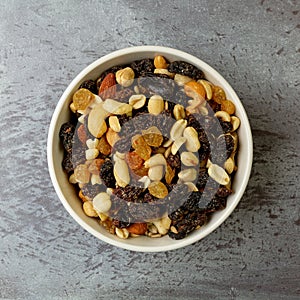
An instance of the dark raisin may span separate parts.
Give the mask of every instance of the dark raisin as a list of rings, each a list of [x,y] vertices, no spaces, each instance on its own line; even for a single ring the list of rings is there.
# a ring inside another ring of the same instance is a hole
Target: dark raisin
[[[198,178],[197,180],[196,187],[200,190],[204,189],[208,180],[209,176],[207,170],[208,169],[203,168],[202,170],[200,167],[199,172]]]
[[[129,99],[134,93],[135,92],[131,89],[127,88],[124,88],[120,90],[116,93],[115,99],[119,101],[119,102],[123,102],[127,103]]]
[[[155,67],[154,66],[154,60],[152,59],[141,59],[143,60],[138,60],[131,63],[130,67],[134,70],[136,78],[137,77],[139,77],[141,73],[146,72],[153,73]]]
[[[117,65],[119,66],[115,66],[109,69],[102,73],[96,81],[96,86],[98,91],[100,87],[103,80],[106,76],[106,75],[110,73],[114,73],[114,74],[118,71],[126,67],[127,66],[123,66]]]
[[[211,199],[211,200],[208,204],[206,208],[206,212],[209,213],[210,213],[224,209],[226,206],[226,204],[227,198],[225,198],[216,196]]]
[[[137,202],[144,190],[143,188],[128,185],[125,187],[117,187],[113,192],[115,196],[128,202]]]
[[[65,150],[70,153],[72,152],[72,146],[73,138],[75,131],[75,126],[71,122],[67,122],[62,125],[59,132],[59,136]]]
[[[231,122],[224,121],[220,119],[219,120],[220,124],[224,133],[227,133],[231,131],[233,127],[232,126]]]
[[[233,191],[229,189],[224,186],[220,186],[217,191],[216,194],[216,196],[223,198],[228,197],[232,192]]]
[[[130,226],[132,224],[129,221],[130,218],[129,217],[127,221],[122,221],[115,219],[112,220],[112,224],[117,227],[120,228],[126,228]]]
[[[171,152],[169,155],[167,159],[167,162],[170,166],[172,168],[179,169],[177,170],[181,169],[181,161],[179,153],[177,152],[174,156]]]
[[[97,86],[95,81],[93,80],[87,80],[83,82],[82,82],[80,86],[79,85],[79,89],[82,88],[88,89],[90,91],[95,94],[97,94]]]
[[[125,114],[121,114],[123,115],[117,115],[119,122],[121,127],[127,122],[130,120],[130,117]]]
[[[227,154],[227,158],[229,158],[231,155],[233,151],[235,145],[234,144],[234,140],[232,136],[230,135],[225,135],[226,150]]]
[[[98,184],[91,185],[93,184],[90,183],[86,184],[81,188],[83,194],[88,197],[92,199],[98,194],[101,192],[104,192],[106,189],[107,188],[102,185]]]
[[[183,207],[184,209],[192,211],[193,210],[197,208],[202,195],[201,192],[197,192],[193,191],[189,196],[187,200],[184,202]]]
[[[219,104],[213,100],[211,100],[207,101],[207,102],[213,111],[216,112],[221,110],[221,104]]]
[[[175,73],[187,76],[192,78],[196,80],[198,80],[205,77],[202,71],[196,67],[186,62],[182,61],[175,61],[171,63],[170,63],[168,67],[168,71],[172,73]]]
[[[115,188],[116,181],[113,172],[113,164],[110,160],[106,160],[102,165],[100,171],[100,177],[107,188]]]
[[[69,173],[73,171],[74,170],[72,160],[71,154],[67,152],[66,153],[65,151],[64,156],[62,163],[62,166],[65,171]]]

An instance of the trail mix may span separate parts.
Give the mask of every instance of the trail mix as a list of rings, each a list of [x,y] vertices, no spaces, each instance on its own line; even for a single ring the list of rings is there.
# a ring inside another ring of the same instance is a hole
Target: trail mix
[[[231,181],[237,168],[235,160],[238,144],[237,130],[240,124],[239,118],[235,116],[235,105],[227,98],[223,89],[206,80],[202,71],[187,62],[179,61],[169,62],[164,56],[157,56],[153,59],[143,59],[127,65],[115,66],[102,73],[97,80],[88,80],[83,82],[74,94],[70,107],[73,114],[70,121],[62,125],[59,134],[64,150],[63,168],[68,173],[70,182],[76,186],[86,215],[96,218],[110,232],[123,239],[143,235],[154,237],[166,235],[173,239],[181,239],[208,222],[210,215],[226,206],[227,197],[232,193]]]

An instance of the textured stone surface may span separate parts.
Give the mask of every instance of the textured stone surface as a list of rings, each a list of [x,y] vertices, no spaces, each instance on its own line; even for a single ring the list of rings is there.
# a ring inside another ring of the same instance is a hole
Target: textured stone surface
[[[11,299],[153,299],[296,299],[300,297],[299,277],[299,226],[300,122],[299,103],[300,5],[298,0],[210,1],[137,1],[129,0],[107,1],[4,1],[0,5],[0,97],[2,110],[0,126],[1,167],[0,246],[0,299]],[[221,72],[237,91],[247,111],[252,125],[254,141],[254,161],[252,175],[246,192],[239,206],[221,227],[203,240],[183,249],[159,254],[141,254],[118,249],[103,243],[84,231],[68,214],[58,200],[49,178],[46,160],[46,137],[51,116],[62,93],[74,76],[91,62],[110,51],[129,46],[145,44],[166,45],[186,51],[202,59]]]

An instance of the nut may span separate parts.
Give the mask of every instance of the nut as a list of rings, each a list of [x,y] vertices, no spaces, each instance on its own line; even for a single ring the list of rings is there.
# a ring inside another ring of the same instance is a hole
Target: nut
[[[173,141],[170,139],[164,143],[163,146],[163,147],[167,148],[172,145]]]
[[[84,164],[80,164],[74,169],[74,173],[75,179],[78,183],[88,183],[90,179],[90,174],[88,170],[88,166]]]
[[[182,137],[180,137],[174,141],[174,142],[171,147],[171,152],[174,156],[176,154],[181,147],[186,141],[186,138],[181,136]]]
[[[107,141],[112,148],[114,145],[120,138],[119,134],[112,129],[113,128],[108,128],[107,132],[106,133],[106,137]]]
[[[198,138],[198,134],[196,130],[192,127],[186,127],[184,130],[183,135],[186,139],[186,141],[185,145],[187,150],[191,152],[196,152],[199,150],[200,146],[200,142]]]
[[[163,235],[167,234],[170,228],[171,224],[171,219],[167,216],[158,220],[153,221],[153,223],[156,227],[158,231],[161,235]]]
[[[129,103],[134,109],[138,109],[142,108],[145,104],[146,103],[146,99],[145,95],[139,94],[135,95],[132,95],[129,99]]]
[[[83,201],[81,202],[91,201],[91,199],[83,194],[82,190],[80,190],[78,194],[79,198]]]
[[[153,181],[160,181],[162,179],[164,171],[164,169],[162,165],[158,165],[156,166],[150,167],[148,173],[148,177]]]
[[[167,188],[162,182],[158,181],[155,181],[151,183],[150,184],[148,187],[149,193],[155,197],[161,199],[165,198],[168,194],[168,190]]]
[[[99,154],[99,150],[97,149],[87,149],[85,152],[86,161],[87,160],[92,160],[96,158]]]
[[[224,168],[228,174],[230,174],[234,171],[235,167],[235,164],[233,156],[231,156],[225,161],[224,166]]]
[[[211,100],[212,98],[212,87],[211,83],[205,80],[198,80],[197,82],[203,85],[204,89],[205,89],[206,97],[207,100]]]
[[[99,103],[92,109],[88,116],[88,129],[91,134],[95,137],[99,138],[106,132],[107,128],[106,124],[105,119],[108,115],[107,111],[105,111],[103,107],[103,103]]]
[[[186,166],[195,166],[199,164],[199,160],[197,156],[194,153],[190,152],[182,152],[181,155],[181,159],[182,163]]]
[[[232,125],[232,131],[235,131],[239,128],[240,124],[240,120],[239,118],[235,116],[231,116],[231,121],[230,121]]]
[[[162,69],[160,68],[165,69],[169,66],[168,65],[166,59],[162,56],[160,55],[156,55],[158,56],[155,56],[154,60],[154,64],[155,68]]]
[[[110,128],[114,130],[116,132],[120,132],[121,130],[121,128],[118,117],[116,116],[110,116],[109,119],[109,124]]]
[[[202,84],[199,83],[195,81],[190,81],[184,85],[184,90],[187,96],[188,96],[195,99],[205,99],[205,90]]]
[[[154,74],[163,74],[169,76],[170,78],[174,78],[175,73],[172,73],[167,70],[168,69],[161,68],[157,68],[154,70]]]
[[[180,181],[186,182],[190,182],[194,181],[197,177],[197,171],[193,168],[188,168],[183,170],[178,173],[178,178],[182,180]]]
[[[131,85],[134,81],[135,74],[133,70],[129,67],[127,67],[125,68],[120,70],[116,72],[116,79],[117,83],[123,86],[123,87],[127,87]]]
[[[73,102],[75,110],[85,110],[95,98],[95,95],[87,89],[83,88],[81,88],[74,93],[73,98]]]
[[[169,154],[170,156],[172,146],[169,146],[164,153],[164,157],[167,158],[168,158]]]
[[[216,117],[221,119],[222,121],[229,122],[231,121],[231,117],[230,116],[227,112],[223,111],[218,111],[213,115]]]
[[[132,112],[132,107],[130,104],[124,103],[111,99],[106,99],[103,103],[103,108],[108,112],[117,115],[127,114]]]
[[[161,166],[166,166],[166,161],[165,157],[161,154],[160,153],[152,156],[150,158],[144,162],[144,166],[147,168],[148,168],[160,165]]]
[[[215,164],[211,163],[210,164],[208,168],[208,173],[210,177],[218,183],[222,185],[225,185],[229,183],[230,182],[230,178],[226,172],[223,168]]]
[[[76,113],[76,108],[73,102],[72,102],[69,107],[72,112],[75,113]]]
[[[147,224],[149,233],[156,234],[158,233],[157,227],[152,223],[149,223]]]
[[[93,209],[93,205],[90,201],[86,201],[84,202],[83,203],[83,210],[86,215],[90,217],[98,217],[98,215],[94,208]]]
[[[123,187],[127,186],[130,182],[130,177],[128,167],[125,161],[121,159],[119,159],[115,162],[114,166],[114,170],[113,170],[116,181],[118,185],[118,186]]]
[[[102,222],[106,221],[108,218],[109,217],[105,214],[100,212],[97,212],[99,217]]]
[[[99,212],[104,213],[108,212],[111,207],[111,202],[110,197],[107,193],[103,192],[102,192],[98,194],[93,198],[93,206],[95,210]]]
[[[183,86],[187,83],[191,81],[193,81],[193,79],[187,76],[179,74],[175,74],[174,79],[174,80],[179,86]]]
[[[176,120],[184,119],[186,117],[185,110],[183,106],[179,104],[176,104],[173,110],[173,113]]]
[[[115,96],[117,87],[116,85],[115,74],[113,73],[108,73],[103,79],[101,82],[99,89],[98,94],[103,99],[112,98]]]
[[[75,174],[73,173],[72,173],[69,178],[69,182],[72,184],[76,184],[77,182],[75,178]]]
[[[187,125],[187,120],[182,119],[177,121],[173,124],[173,125],[170,131],[170,136],[171,140],[175,141],[176,140],[180,137],[181,137]]]
[[[155,115],[159,115],[164,109],[164,102],[162,97],[158,95],[154,95],[150,97],[148,104],[148,112],[151,114]]]
[[[120,238],[123,239],[127,239],[129,237],[129,233],[127,229],[125,228],[117,228],[116,226],[115,231],[116,235]]]
[[[144,188],[148,188],[148,187],[151,182],[150,178],[148,176],[144,176],[142,177],[137,181],[144,183],[142,184],[144,184]]]

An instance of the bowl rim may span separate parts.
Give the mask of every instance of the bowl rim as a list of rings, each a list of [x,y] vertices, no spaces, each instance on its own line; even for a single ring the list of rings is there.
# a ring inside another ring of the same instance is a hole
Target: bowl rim
[[[173,250],[192,244],[202,239],[218,228],[229,216],[233,211],[240,201],[248,184],[251,172],[253,160],[253,142],[250,124],[247,114],[243,106],[241,101],[231,86],[222,75],[209,65],[200,59],[190,54],[183,51],[168,47],[151,45],[145,46],[134,46],[114,51],[97,59],[82,70],[70,83],[63,93],[58,102],[52,116],[48,132],[47,145],[47,156],[48,168],[51,180],[57,195],[65,208],[75,221],[87,231],[99,239],[114,246],[133,251],[142,252],[157,252]],[[244,117],[243,121],[243,125],[246,131],[247,139],[246,138],[247,156],[245,158],[247,162],[242,182],[238,190],[235,194],[236,201],[231,204],[230,207],[226,207],[226,211],[206,230],[199,231],[199,233],[176,242],[175,244],[152,246],[154,247],[127,244],[121,241],[120,242],[107,237],[87,224],[72,208],[63,194],[58,181],[57,177],[55,173],[53,151],[53,140],[57,121],[60,113],[69,95],[83,77],[105,62],[120,56],[136,53],[141,53],[148,52],[173,55],[186,58],[185,60],[193,61],[196,65],[200,65],[224,87],[232,94],[239,103],[239,110]]]

